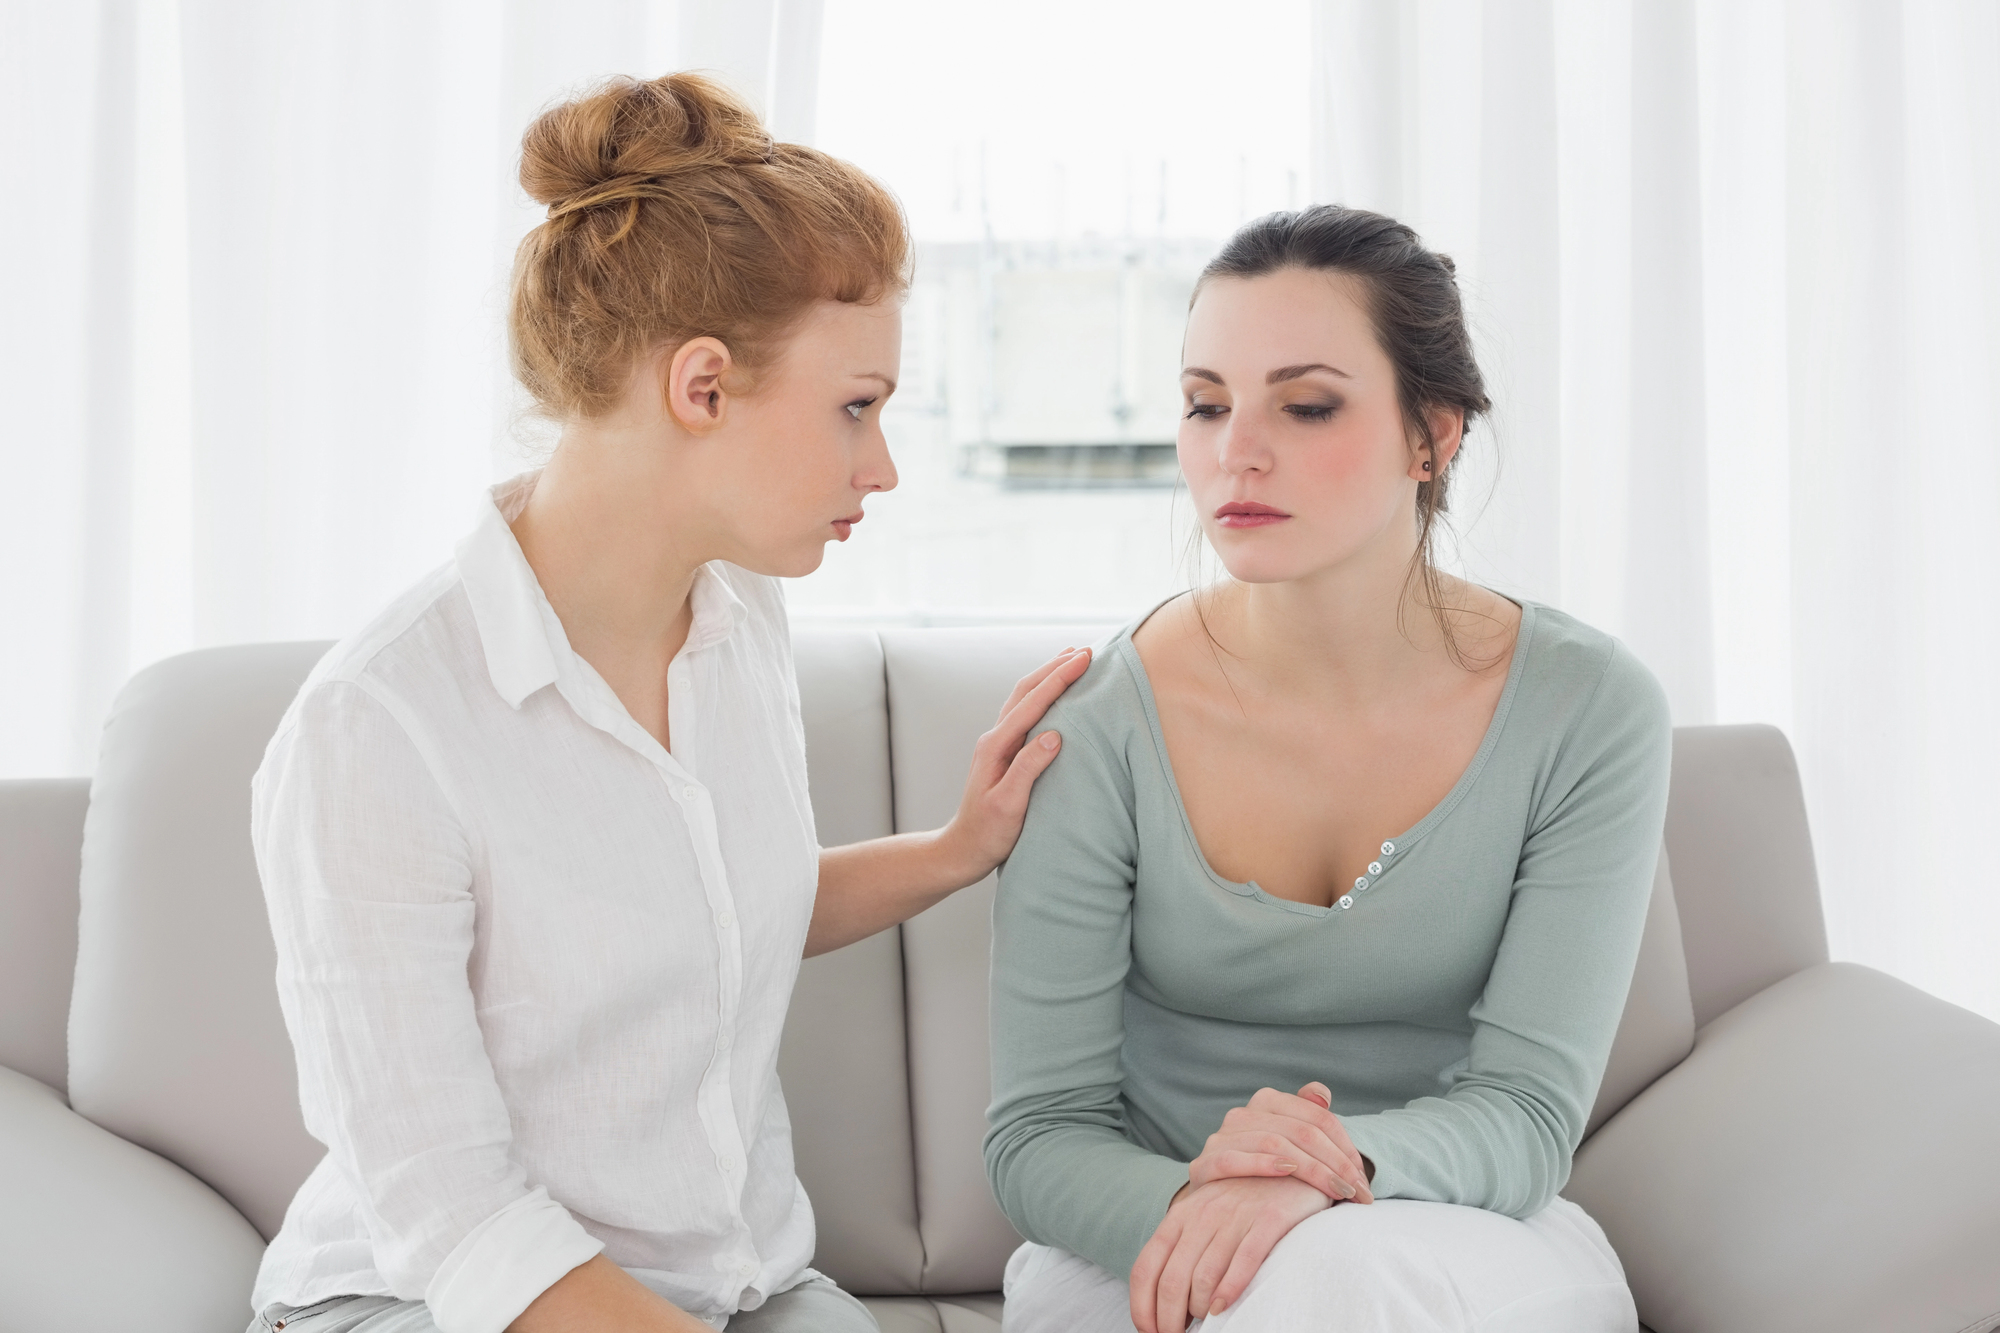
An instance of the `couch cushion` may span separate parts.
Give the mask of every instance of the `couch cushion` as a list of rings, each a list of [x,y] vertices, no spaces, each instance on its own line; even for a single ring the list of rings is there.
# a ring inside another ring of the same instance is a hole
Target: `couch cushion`
[[[1661,1333],[1970,1333],[2000,1316],[2000,1026],[1869,969],[1835,962],[1792,975],[1702,1028],[1694,1052],[1609,1121],[1580,1151],[1566,1194],[1597,1218],[1622,1258],[1643,1320]]]
[[[853,1292],[910,1293],[920,1290],[924,1249],[918,1233],[904,1018],[904,981],[900,929],[893,929],[803,964],[788,1017],[778,1065],[792,1121],[797,1170],[814,1206],[819,1232],[814,1265]],[[884,664],[878,637],[869,631],[799,630],[793,639],[808,750],[810,793],[820,845],[835,846],[893,833]]]
[[[1586,1131],[1586,1137],[1664,1073],[1680,1062],[1694,1046],[1695,1028],[1682,939],[1667,855],[1661,850],[1635,972],[1602,1083]]]
[[[1695,1020],[1702,1025],[1779,980],[1829,959],[1811,842],[1796,764],[1783,733],[1767,725],[1680,728],[1675,731],[1665,843],[1672,861]]]
[[[914,1297],[864,1298],[864,1303],[875,1316],[884,1333],[1000,1333],[1002,1300],[997,1292],[988,1294],[932,1298]]]
[[[919,1219],[925,1249],[924,1292],[989,1292],[999,1287],[1006,1259],[1021,1241],[993,1201],[980,1148],[991,1085],[986,1021],[993,880],[991,876],[904,924],[904,937]],[[1107,632],[1101,626],[885,631],[897,830],[933,829],[949,819],[958,805],[976,740],[994,721],[1016,680],[1063,647],[1097,641]]]
[[[263,1240],[227,1202],[182,1169],[100,1128],[67,1108],[56,1091],[17,1072],[0,1069],[0,1270],[0,1328],[16,1333],[68,1330],[80,1333],[135,1325],[163,1333],[215,1333],[242,1328],[248,1317],[251,1282],[263,1250]]]
[[[325,1150],[305,1133],[298,1107],[295,1066],[274,990],[276,959],[250,844],[248,783],[286,707],[327,644],[309,643],[211,649],[178,656],[141,671],[117,696],[105,728],[84,831],[79,942],[69,1033],[69,1092],[74,1108],[100,1125],[186,1168],[226,1197],[267,1239],[276,1232],[294,1191]]]
[[[0,1063],[60,1090],[67,1084],[66,1031],[76,953],[80,848],[88,795],[88,779],[0,780]]]

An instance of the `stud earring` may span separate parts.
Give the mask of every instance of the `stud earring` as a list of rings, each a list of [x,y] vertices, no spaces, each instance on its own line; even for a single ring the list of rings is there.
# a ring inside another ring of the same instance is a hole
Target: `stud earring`
[[[1432,471],[1432,465],[1430,461],[1427,460],[1421,465],[1424,472],[1428,473]]]

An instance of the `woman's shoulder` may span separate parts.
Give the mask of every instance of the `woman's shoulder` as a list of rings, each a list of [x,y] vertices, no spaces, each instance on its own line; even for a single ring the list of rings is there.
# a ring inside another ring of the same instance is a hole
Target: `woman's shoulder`
[[[1666,745],[1672,724],[1667,696],[1655,676],[1621,639],[1554,607],[1526,602],[1523,633],[1529,636],[1521,691],[1530,710],[1541,712],[1566,736],[1608,743]]]
[[[1525,603],[1527,620],[1532,622],[1529,666],[1545,681],[1559,682],[1568,687],[1582,686],[1625,696],[1665,696],[1652,673],[1621,639],[1557,608],[1533,602]]]
[[[1037,730],[1054,728],[1062,733],[1066,748],[1072,738],[1080,738],[1103,755],[1104,759],[1123,765],[1130,741],[1151,732],[1141,679],[1141,668],[1131,634],[1143,620],[1143,616],[1090,644],[1092,660],[1085,672],[1051,705]]]

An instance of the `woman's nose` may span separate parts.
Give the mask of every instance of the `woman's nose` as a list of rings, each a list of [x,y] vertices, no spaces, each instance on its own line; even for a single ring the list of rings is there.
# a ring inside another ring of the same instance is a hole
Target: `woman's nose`
[[[1259,430],[1241,415],[1233,413],[1224,424],[1218,451],[1218,464],[1223,471],[1233,475],[1254,471],[1268,470],[1269,454]]]
[[[888,447],[885,433],[878,427],[873,433],[855,480],[857,489],[865,491],[886,491],[894,489],[898,483],[899,477]]]

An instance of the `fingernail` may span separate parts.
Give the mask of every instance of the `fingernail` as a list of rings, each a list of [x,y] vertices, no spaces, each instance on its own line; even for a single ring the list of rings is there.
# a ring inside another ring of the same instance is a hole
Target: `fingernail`
[[[1222,1313],[1226,1308],[1228,1302],[1218,1299],[1212,1305],[1208,1313],[1208,1317],[1214,1317]]]
[[[1041,743],[1044,748],[1051,750],[1056,749],[1060,742],[1059,732],[1052,731],[1042,734]]]
[[[1286,1161],[1281,1161],[1278,1165],[1283,1173],[1291,1173],[1296,1172],[1299,1168],[1297,1163]]]

